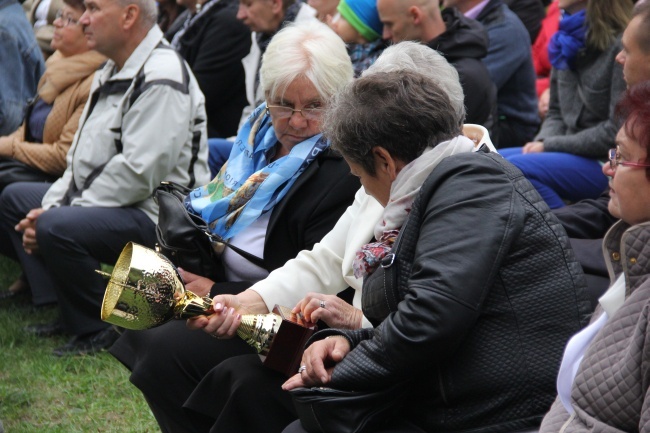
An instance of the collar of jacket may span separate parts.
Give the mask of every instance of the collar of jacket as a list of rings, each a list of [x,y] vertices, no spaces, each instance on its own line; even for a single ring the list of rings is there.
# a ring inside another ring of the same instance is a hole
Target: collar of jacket
[[[614,224],[606,234],[603,241],[603,252],[611,282],[615,281],[616,277],[621,273],[625,273],[626,287],[626,300],[630,295],[641,283],[645,281],[650,273],[650,221],[631,226],[621,220]]]
[[[487,33],[482,24],[477,21],[467,18],[455,8],[447,8],[442,11],[442,17],[445,23],[446,31],[434,39],[428,42],[426,45],[441,52],[448,61],[452,63],[456,60],[463,58],[475,58],[480,60],[487,54],[489,41]]]
[[[494,10],[500,7],[501,4],[503,4],[502,0],[490,0],[488,3],[478,15],[476,19],[477,21],[481,22]]]

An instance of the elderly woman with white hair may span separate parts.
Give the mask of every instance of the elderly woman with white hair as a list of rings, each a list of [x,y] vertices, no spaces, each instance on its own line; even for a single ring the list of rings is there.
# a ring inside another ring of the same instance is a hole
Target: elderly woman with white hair
[[[217,264],[217,282],[179,270],[189,290],[201,295],[239,292],[260,280],[304,249],[309,249],[329,231],[352,200],[359,187],[358,180],[350,176],[347,166],[341,157],[330,151],[328,142],[320,133],[321,117],[328,100],[344,85],[352,79],[353,70],[344,44],[337,35],[324,24],[316,22],[307,25],[289,26],[277,34],[267,48],[261,70],[261,84],[265,90],[266,101],[257,108],[240,130],[227,163],[211,183],[192,191],[185,205],[209,222],[212,232],[229,242]],[[255,352],[241,340],[219,341],[203,333],[187,331],[183,320],[146,331],[126,331],[111,349],[111,353],[132,371],[131,380],[144,394],[163,431],[174,433],[196,431],[192,418],[185,417],[181,406],[205,373],[228,357]]]

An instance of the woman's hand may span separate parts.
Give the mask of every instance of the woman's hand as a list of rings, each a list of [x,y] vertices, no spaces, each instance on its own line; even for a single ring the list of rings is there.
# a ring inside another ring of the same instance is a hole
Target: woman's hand
[[[178,268],[179,273],[181,276],[185,284],[185,288],[190,291],[201,297],[204,297],[209,295],[214,282],[208,278],[202,277],[196,274],[191,273],[182,269],[183,268]]]
[[[282,390],[289,390],[300,387],[308,387],[325,385],[330,382],[332,371],[335,365],[341,361],[351,350],[349,342],[344,336],[330,336],[323,340],[318,341],[314,343],[306,349],[303,355],[299,373],[288,379],[282,386]]]
[[[241,322],[241,315],[248,313],[236,295],[219,295],[214,297],[212,304],[214,313],[209,316],[200,316],[188,319],[187,323],[187,327],[193,330],[200,329],[216,338],[232,338],[236,333],[237,328]]]
[[[535,142],[530,142],[523,146],[522,151],[523,154],[530,153],[537,153],[544,152],[544,143],[541,141],[533,141]]]
[[[335,295],[327,295],[311,292],[293,308],[292,312],[296,314],[300,312],[306,321],[315,323],[319,320],[323,321],[330,327],[334,328],[353,329],[357,329],[361,327],[363,314],[360,310],[354,307]]]

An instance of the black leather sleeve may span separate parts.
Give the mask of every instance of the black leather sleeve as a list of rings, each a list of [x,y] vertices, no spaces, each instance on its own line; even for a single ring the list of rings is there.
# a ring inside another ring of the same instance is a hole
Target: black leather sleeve
[[[389,315],[373,332],[372,338],[360,342],[334,369],[331,386],[347,389],[369,389],[375,386],[386,386],[450,358],[473,326],[479,315],[481,306],[513,242],[523,227],[524,213],[520,206],[515,206],[515,193],[512,183],[495,161],[455,156],[447,158],[437,167],[422,188],[423,192],[414,204],[411,216],[420,208],[421,218],[418,230],[413,230],[411,219],[402,230],[414,238],[403,241],[415,243],[415,258],[407,284],[407,291],[396,312]]]
[[[617,219],[611,215],[608,209],[609,198],[609,189],[596,199],[587,199],[558,209],[554,209],[553,212],[560,221],[570,238],[585,239],[602,239],[607,231],[614,223]]]

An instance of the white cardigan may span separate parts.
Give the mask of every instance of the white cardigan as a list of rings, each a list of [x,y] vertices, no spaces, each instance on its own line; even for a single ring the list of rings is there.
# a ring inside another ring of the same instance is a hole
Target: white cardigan
[[[275,304],[293,307],[309,292],[316,292],[334,295],[350,286],[355,290],[353,305],[357,308],[361,309],[361,291],[363,280],[354,277],[352,267],[353,258],[360,247],[373,239],[375,226],[383,214],[384,208],[362,188],[357,192],[354,203],[350,205],[333,228],[311,251],[305,250],[299,253],[297,257],[289,261],[282,267],[275,270],[265,279],[250,287],[261,296],[270,312]],[[362,327],[371,327],[370,323],[364,316]]]

